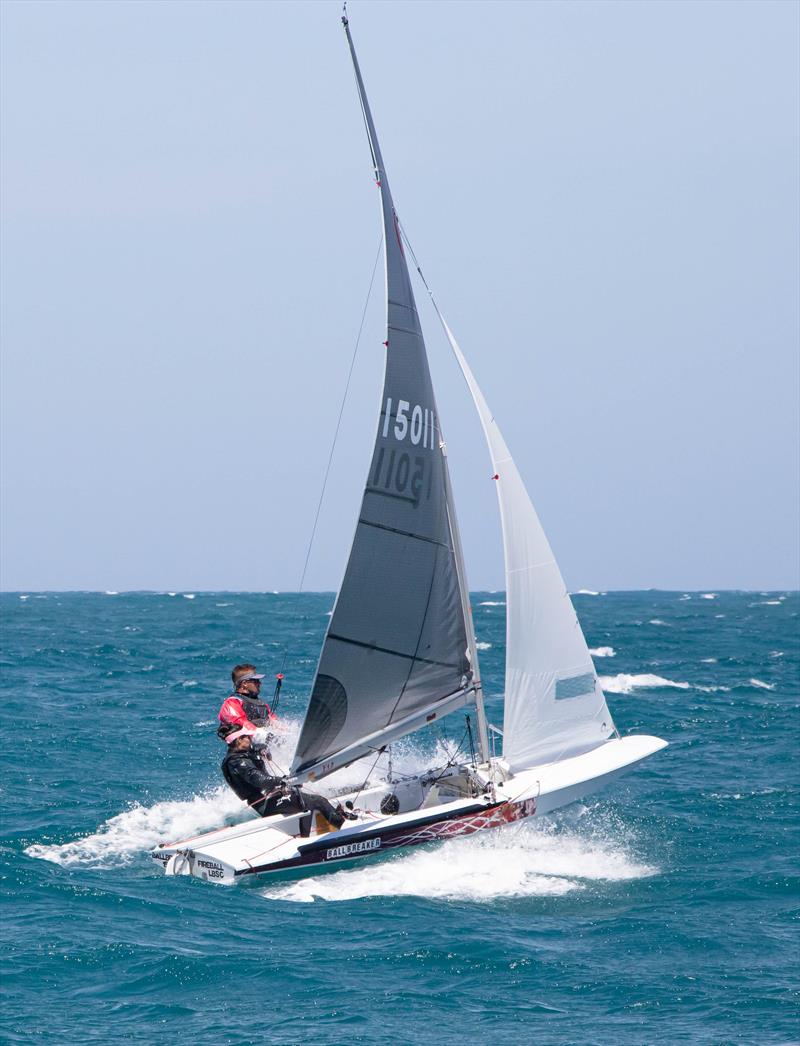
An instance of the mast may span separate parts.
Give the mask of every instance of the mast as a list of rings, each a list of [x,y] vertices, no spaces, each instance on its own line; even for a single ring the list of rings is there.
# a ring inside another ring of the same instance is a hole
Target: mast
[[[481,762],[487,762],[490,756],[487,722],[485,712],[477,651],[463,554],[455,511],[455,504],[449,475],[446,444],[442,438],[440,447],[444,462],[444,476],[448,517],[455,558],[462,609],[466,631],[478,725],[478,744]],[[372,157],[376,182],[380,190],[384,209],[388,203],[398,242],[405,238],[394,208],[378,140],[349,26],[345,3],[343,10],[342,21],[350,51]],[[388,221],[384,221],[384,228],[388,228]],[[387,243],[387,269],[389,263]]]
[[[478,743],[480,762],[488,762],[491,754],[489,745],[487,721],[485,712],[477,649],[474,630],[462,547],[455,512],[455,505],[449,475],[449,469],[446,464],[447,452],[446,445],[443,441],[441,449],[445,460],[445,478],[448,510],[462,605],[465,622],[469,656],[473,674],[472,679],[478,727]]]

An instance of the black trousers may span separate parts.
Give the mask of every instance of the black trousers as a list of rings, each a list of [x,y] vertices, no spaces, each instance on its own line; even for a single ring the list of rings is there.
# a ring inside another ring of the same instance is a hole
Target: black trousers
[[[297,787],[289,789],[288,794],[275,796],[255,805],[254,809],[263,817],[270,816],[277,814],[288,815],[293,813],[318,811],[337,829],[344,823],[344,819],[327,798],[316,794],[303,791]],[[308,820],[301,828],[301,834],[307,835],[310,824]]]

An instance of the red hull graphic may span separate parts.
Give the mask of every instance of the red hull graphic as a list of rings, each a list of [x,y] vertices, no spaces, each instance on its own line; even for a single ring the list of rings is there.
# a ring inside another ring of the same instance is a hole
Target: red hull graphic
[[[494,828],[532,816],[536,811],[536,802],[533,798],[515,802],[504,802],[495,806],[438,820],[434,816],[423,824],[392,829],[389,824],[355,838],[347,837],[335,846],[336,837],[315,842],[302,848],[300,856],[287,860],[249,868],[235,874],[242,875],[284,871],[317,864],[327,864],[369,856],[391,849],[412,846],[472,834],[485,829]]]

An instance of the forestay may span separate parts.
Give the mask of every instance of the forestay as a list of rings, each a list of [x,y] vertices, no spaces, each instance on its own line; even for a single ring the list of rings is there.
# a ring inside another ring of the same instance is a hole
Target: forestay
[[[310,700],[292,768],[295,778],[319,777],[466,701],[472,675],[454,538],[455,520],[448,504],[446,460],[425,348],[398,227],[398,223],[349,30],[348,35],[381,198],[386,266],[387,312],[386,370],[376,441],[348,565],[327,631]]]
[[[473,374],[454,337],[437,307],[437,313],[471,392],[483,426],[492,459],[502,521],[507,595],[507,634],[503,755],[514,770],[554,761],[588,751],[605,741],[615,730],[580,624],[542,527],[514,461]]]

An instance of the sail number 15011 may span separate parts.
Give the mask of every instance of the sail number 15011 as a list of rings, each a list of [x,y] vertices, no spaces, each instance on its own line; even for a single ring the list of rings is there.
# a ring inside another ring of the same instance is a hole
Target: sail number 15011
[[[401,399],[397,403],[392,431],[395,439],[402,442],[408,439],[415,446],[421,446],[435,450],[435,416],[433,410],[416,405],[412,407],[409,401]],[[391,397],[387,397],[382,428],[382,435],[385,439],[389,435],[391,423],[393,419],[392,412],[393,401]]]

